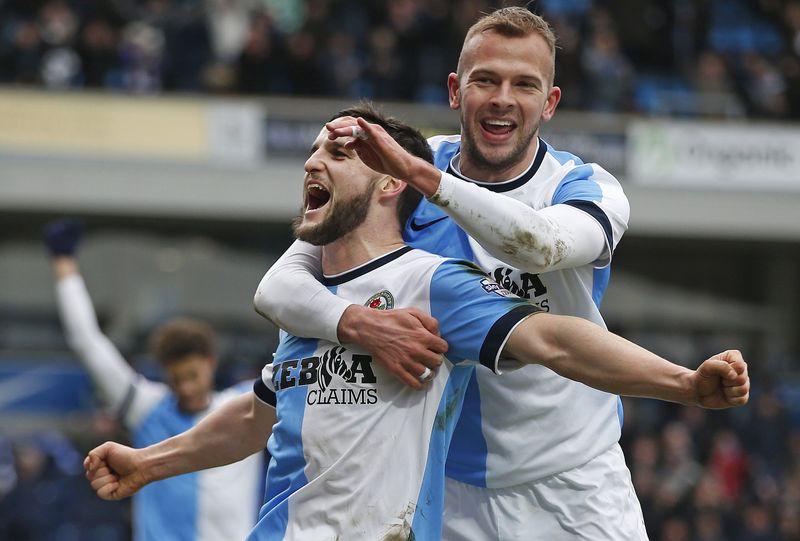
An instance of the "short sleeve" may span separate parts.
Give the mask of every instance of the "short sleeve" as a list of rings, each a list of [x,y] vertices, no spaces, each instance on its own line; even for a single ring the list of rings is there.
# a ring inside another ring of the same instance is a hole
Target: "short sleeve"
[[[629,203],[620,184],[615,177],[596,164],[580,164],[568,172],[561,181],[555,191],[552,200],[552,205],[562,204],[581,210],[596,220],[602,228],[606,238],[606,248],[597,263],[598,268],[604,266],[610,262],[613,251],[627,229],[630,212]]]
[[[449,348],[446,356],[453,363],[468,361],[479,362],[497,373],[500,355],[509,335],[519,323],[540,309],[523,299],[517,297],[499,285],[471,263],[449,260],[441,264],[433,274],[430,287],[431,315],[437,319],[442,338],[448,342]]]
[[[274,369],[272,363],[268,363],[262,370],[261,377],[254,381],[253,390],[257,398],[264,403],[275,408],[277,403],[273,380],[272,380]]]

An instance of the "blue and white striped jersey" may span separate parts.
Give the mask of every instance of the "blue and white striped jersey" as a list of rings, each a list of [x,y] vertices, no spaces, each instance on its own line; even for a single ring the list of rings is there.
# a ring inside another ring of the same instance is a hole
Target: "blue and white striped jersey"
[[[617,397],[564,378],[541,366],[529,365],[511,373],[497,376],[479,367],[473,373],[467,387],[463,409],[448,456],[447,476],[476,486],[505,487],[539,479],[583,464],[619,440],[621,428],[621,403]],[[621,187],[614,177],[596,164],[585,164],[573,154],[557,151],[539,139],[538,152],[530,168],[517,178],[497,183],[474,183],[488,190],[504,194],[537,210],[558,204],[568,205],[592,216],[602,228],[606,238],[606,248],[593,264],[538,274],[511,267],[491,255],[469,236],[439,207],[426,200],[422,201],[406,225],[404,236],[408,244],[440,255],[473,261],[505,288],[549,312],[581,317],[605,327],[598,308],[609,279],[612,251],[627,227],[629,207]],[[429,140],[439,169],[467,181],[457,170],[457,156],[460,146],[460,136],[436,136]]]
[[[440,539],[443,507],[444,466],[450,440],[460,411],[464,392],[478,362],[490,373],[498,368],[499,356],[509,334],[526,316],[539,310],[533,305],[508,293],[471,265],[403,247],[340,275],[325,277],[325,284],[340,297],[377,309],[415,307],[437,318],[442,336],[451,344],[445,360],[424,392],[414,391],[376,363],[363,349],[321,340],[300,338],[284,333],[273,363],[266,367],[254,390],[260,399],[277,407],[277,419],[268,447],[273,457],[268,470],[266,501],[250,539],[262,541],[282,540],[305,541],[412,539],[424,541]]]

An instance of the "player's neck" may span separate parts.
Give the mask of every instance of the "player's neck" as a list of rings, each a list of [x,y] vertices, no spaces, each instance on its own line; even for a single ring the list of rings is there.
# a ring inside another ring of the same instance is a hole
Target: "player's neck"
[[[337,240],[322,247],[322,269],[324,274],[328,276],[336,275],[348,271],[395,250],[403,246],[404,242],[396,222],[375,220],[368,220],[353,231]]]
[[[504,182],[518,177],[527,171],[531,166],[537,154],[538,148],[538,137],[535,137],[531,143],[531,146],[521,159],[506,167],[500,168],[494,165],[486,164],[479,160],[473,160],[468,154],[463,151],[459,153],[457,163],[457,170],[464,176],[475,181],[488,183],[495,182]]]

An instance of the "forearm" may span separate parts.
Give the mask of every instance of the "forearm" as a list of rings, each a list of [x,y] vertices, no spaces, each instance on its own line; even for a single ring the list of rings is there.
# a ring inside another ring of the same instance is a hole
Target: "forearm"
[[[55,289],[58,308],[67,341],[89,373],[99,390],[105,403],[114,408],[124,399],[130,384],[136,379],[136,374],[109,339],[100,330],[92,303],[82,278],[78,273],[72,258],[55,258],[54,265],[58,278]]]
[[[141,468],[147,481],[150,482],[182,474],[225,465],[239,461],[264,448],[271,432],[275,419],[274,409],[258,401],[252,393],[246,393],[230,401],[222,407],[210,414],[194,427],[183,433],[143,449],[140,452]]]
[[[685,404],[696,404],[691,378],[693,371],[670,362],[625,339],[611,333],[588,321],[574,317],[543,314],[530,317],[513,332],[503,353],[522,362],[542,364],[560,375],[603,391],[621,395],[653,398]]]
[[[473,238],[492,255],[512,266],[531,272],[545,272],[588,264],[597,259],[606,246],[605,237],[599,225],[589,216],[576,209],[551,210],[552,217],[545,211],[538,211],[515,199],[486,189],[472,183],[464,181],[445,173],[442,177],[438,190],[430,200],[446,212]]]
[[[298,241],[268,270],[258,286],[254,299],[255,310],[277,326],[296,336],[321,338],[337,342],[337,327],[344,312],[351,304],[333,294],[316,279],[321,274],[320,253],[318,248]]]
[[[72,256],[58,255],[57,256],[53,256],[52,261],[53,270],[56,280],[60,280],[70,276],[79,274],[79,270],[77,262]]]

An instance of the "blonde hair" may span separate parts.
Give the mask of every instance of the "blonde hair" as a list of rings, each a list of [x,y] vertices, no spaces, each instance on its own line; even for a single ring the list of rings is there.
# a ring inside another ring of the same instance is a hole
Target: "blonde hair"
[[[525,37],[530,35],[537,34],[543,38],[548,46],[555,65],[556,36],[548,22],[541,17],[533,13],[526,8],[514,6],[502,8],[483,16],[469,28],[465,37],[459,57],[457,71],[459,80],[462,76],[464,51],[466,44],[475,36],[482,33],[491,31],[506,37]]]

